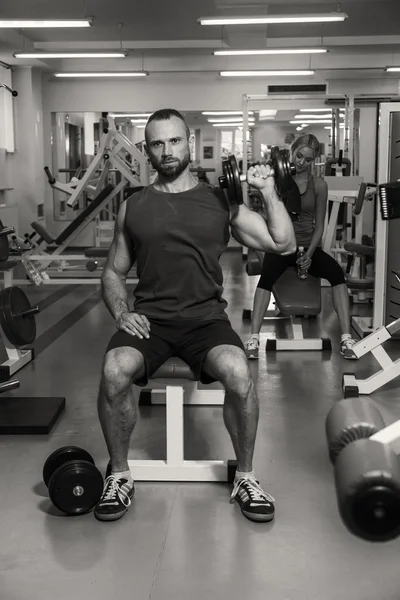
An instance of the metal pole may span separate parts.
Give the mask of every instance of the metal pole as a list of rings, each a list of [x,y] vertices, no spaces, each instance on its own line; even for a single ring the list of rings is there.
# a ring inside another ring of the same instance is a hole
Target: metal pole
[[[248,121],[248,98],[247,94],[243,94],[242,97],[243,126],[243,153],[242,166],[243,174],[247,174],[248,167],[247,156],[247,143]],[[242,183],[243,193],[243,199],[246,206],[248,202],[247,185],[247,181]]]
[[[350,176],[354,175],[354,117],[354,110],[355,102],[354,95],[350,95],[349,98],[349,151],[348,153],[351,163]]]

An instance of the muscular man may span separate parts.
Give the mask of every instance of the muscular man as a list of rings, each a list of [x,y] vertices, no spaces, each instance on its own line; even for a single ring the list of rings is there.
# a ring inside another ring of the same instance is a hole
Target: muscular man
[[[205,383],[221,381],[226,391],[223,412],[224,422],[231,438],[237,461],[237,469],[231,500],[236,500],[245,516],[256,521],[270,521],[274,515],[274,499],[263,491],[255,476],[252,463],[259,415],[259,404],[241,340],[232,327],[225,311],[227,304],[223,297],[223,275],[219,260],[228,243],[230,226],[235,237],[248,247],[287,255],[295,251],[295,239],[291,219],[274,190],[273,172],[266,166],[249,169],[248,182],[261,190],[268,218],[268,228],[263,218],[243,205],[230,207],[222,190],[195,180],[189,169],[191,137],[183,115],[172,109],[156,111],[149,119],[145,131],[148,157],[159,175],[153,184],[135,193],[121,205],[115,228],[115,233],[102,278],[103,297],[118,329],[109,342],[104,359],[98,402],[99,416],[110,457],[111,473],[106,479],[102,496],[94,511],[98,520],[116,520],[126,513],[134,493],[134,484],[128,465],[128,450],[137,415],[137,403],[134,386],[145,386],[150,376],[170,357],[177,356],[189,365],[199,380]],[[136,256],[139,280],[134,293],[134,309],[130,309],[125,280]]]

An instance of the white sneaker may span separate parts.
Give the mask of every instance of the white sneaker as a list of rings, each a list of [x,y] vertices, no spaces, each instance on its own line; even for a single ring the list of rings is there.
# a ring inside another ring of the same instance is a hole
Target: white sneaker
[[[253,359],[258,360],[259,356],[259,339],[258,339],[254,337],[250,337],[244,344],[245,352],[247,358],[249,359]]]
[[[358,341],[352,338],[348,338],[346,339],[341,341],[340,350],[341,355],[346,359],[355,360],[359,359],[358,358],[354,352],[353,348],[354,346],[357,342]]]

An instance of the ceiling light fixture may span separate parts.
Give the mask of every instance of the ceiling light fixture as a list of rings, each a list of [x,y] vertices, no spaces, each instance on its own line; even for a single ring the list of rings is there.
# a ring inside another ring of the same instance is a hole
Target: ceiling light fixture
[[[400,72],[400,66],[394,66],[390,67],[385,67],[385,71],[388,72]]]
[[[91,17],[87,19],[79,20],[24,20],[0,19],[0,28],[22,29],[29,28],[75,28],[88,27],[92,26],[94,21]]]
[[[14,54],[15,59],[16,58],[49,59],[50,58],[125,58],[127,53],[123,52],[19,52]]]
[[[213,123],[235,123],[239,121],[243,121],[243,119],[241,118],[237,118],[231,117],[233,118],[216,118],[208,119],[208,122]],[[253,118],[248,119],[249,122],[254,122],[255,120],[254,116]]]
[[[135,114],[131,113],[127,113],[123,114],[124,113],[119,114],[115,113],[109,113],[109,116],[113,118],[139,118],[137,119],[144,118],[148,118],[150,117],[152,113],[139,113]]]
[[[306,120],[308,119],[304,120],[303,119],[302,123],[307,124],[326,124],[332,123],[332,120],[330,119],[324,119],[316,120],[317,119],[310,120]],[[291,119],[290,124],[296,124],[296,125],[300,122],[297,120],[292,120]]]
[[[321,112],[326,112],[330,110],[332,110],[328,107],[324,108],[317,108],[303,109],[305,108],[299,109],[299,112],[306,112],[310,113]],[[342,112],[346,110],[343,108],[338,109]]]
[[[329,114],[323,114],[319,115],[315,114],[307,114],[295,115],[294,118],[297,119],[327,119],[332,117],[332,115],[328,113]],[[342,118],[344,117],[342,116],[341,116]]]
[[[135,77],[148,76],[148,73],[143,71],[131,72],[120,72],[65,72],[55,73],[55,77],[62,78],[110,78],[108,77],[116,78],[120,77],[123,78]]]
[[[211,125],[214,127],[223,127],[228,128],[239,127],[243,127],[243,122],[237,123],[215,123]],[[249,127],[253,125],[251,124],[249,124]]]
[[[243,111],[204,111],[200,114],[204,115],[215,116],[220,116],[239,115],[243,115]],[[252,110],[247,113],[250,115],[254,114]]]
[[[276,70],[266,71],[260,70],[258,71],[221,71],[219,76],[228,77],[263,77],[286,76],[307,76],[314,75],[314,71],[310,70],[290,70],[292,71],[284,70]]]
[[[237,56],[260,55],[269,55],[302,54],[316,54],[325,53],[329,50],[322,48],[308,48],[294,49],[286,48],[284,49],[278,48],[274,49],[244,50],[218,50],[213,52],[213,55],[220,56]]]
[[[313,23],[336,22],[344,21],[347,17],[347,14],[338,12],[331,12],[333,13],[317,14],[312,14],[276,15],[245,16],[225,17],[201,17],[197,20],[200,25],[211,26],[238,25],[252,25],[275,24],[304,23]]]

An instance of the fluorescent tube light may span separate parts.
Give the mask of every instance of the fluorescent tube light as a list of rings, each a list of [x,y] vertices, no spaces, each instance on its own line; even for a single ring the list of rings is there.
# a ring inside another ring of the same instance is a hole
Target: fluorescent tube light
[[[284,49],[277,48],[275,49],[244,50],[218,50],[213,52],[214,55],[235,56],[262,55],[273,55],[296,54],[315,54],[324,53],[328,52],[327,49],[319,48],[309,49],[311,48],[292,49],[288,48]]]
[[[347,14],[336,12],[331,13],[313,14],[275,15],[245,16],[223,17],[202,17],[197,20],[202,25],[214,26],[233,25],[252,25],[275,24],[302,23],[313,23],[334,22],[343,21],[347,18]]]
[[[274,70],[268,71],[259,70],[255,71],[221,71],[219,76],[228,77],[262,77],[287,76],[309,76],[314,74],[314,71],[310,70]]]
[[[75,20],[24,20],[0,19],[0,28],[10,28],[14,29],[27,28],[73,28],[90,27],[93,23],[93,19]]]
[[[36,59],[46,58],[44,59],[53,58],[125,58],[127,53],[119,52],[21,52],[13,54],[15,58],[30,58]]]
[[[243,115],[243,111],[204,111],[200,114],[212,116],[220,116],[239,115]],[[247,113],[250,115],[254,114],[252,110]]]
[[[131,72],[120,72],[65,72],[55,73],[55,77],[64,78],[107,78],[112,77],[116,78],[121,77],[137,77],[146,76],[149,74],[143,71]]]

